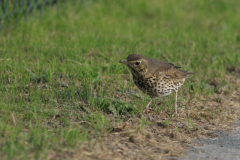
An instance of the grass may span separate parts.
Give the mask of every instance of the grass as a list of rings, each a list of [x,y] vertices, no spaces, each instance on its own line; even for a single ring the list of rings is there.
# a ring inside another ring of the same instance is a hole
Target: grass
[[[47,9],[42,19],[38,18],[38,12],[26,22],[22,19],[17,26],[10,26],[0,33],[0,127],[0,154],[3,159],[71,159],[88,158],[92,159],[131,158],[140,156],[146,159],[157,159],[163,156],[181,156],[184,152],[184,144],[191,143],[191,138],[212,137],[211,131],[218,129],[229,129],[231,123],[239,114],[238,110],[240,90],[239,85],[240,54],[239,45],[240,39],[239,24],[240,14],[238,8],[240,2],[233,0],[203,1],[199,0],[165,1],[152,0],[148,2],[144,0],[132,1],[123,0],[119,1],[94,1],[72,2]],[[125,59],[130,53],[138,53],[150,58],[171,62],[188,70],[196,72],[196,74],[190,78],[179,92],[179,117],[171,118],[167,113],[173,111],[174,101],[174,95],[159,98],[152,107],[151,114],[142,116],[142,112],[149,99],[146,95],[141,94],[133,83],[130,73],[126,66],[119,64],[119,60]],[[143,148],[151,148],[152,152]]]

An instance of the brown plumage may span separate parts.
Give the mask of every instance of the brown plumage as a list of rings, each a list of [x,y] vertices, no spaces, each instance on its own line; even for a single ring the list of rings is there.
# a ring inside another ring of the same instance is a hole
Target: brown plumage
[[[174,65],[174,64],[157,60],[153,59],[148,59],[143,56],[139,54],[131,54],[125,60],[121,60],[120,63],[126,64],[131,70],[133,77],[134,82],[139,89],[145,93],[153,98],[160,96],[165,96],[170,94],[175,91],[175,110],[173,115],[177,115],[177,92],[182,86],[185,80],[185,78],[189,78],[189,74],[194,74],[193,72],[181,70],[180,67]],[[147,105],[145,111],[146,112],[148,112],[148,107],[151,103],[152,99],[151,100]]]

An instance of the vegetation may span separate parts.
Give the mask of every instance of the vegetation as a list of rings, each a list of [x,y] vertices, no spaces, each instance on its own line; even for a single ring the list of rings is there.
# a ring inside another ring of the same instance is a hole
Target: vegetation
[[[97,159],[128,158],[159,159],[165,156],[181,156],[184,152],[185,144],[191,144],[191,138],[199,138],[215,136],[211,131],[231,129],[231,123],[239,116],[240,90],[239,80],[240,72],[240,22],[239,1],[231,0],[211,0],[207,1],[197,0],[173,0],[163,1],[155,0],[147,1],[143,0],[131,1],[126,0],[116,1],[107,0],[99,1],[72,1],[67,4],[59,5],[46,10],[41,20],[37,16],[41,14],[36,12],[34,17],[29,17],[28,22],[24,22],[24,18],[19,21],[18,27],[10,26],[0,33],[0,153],[2,159]],[[174,95],[158,98],[151,106],[152,110],[149,115],[142,114],[143,109],[150,98],[139,91],[133,83],[129,70],[125,65],[119,64],[119,60],[125,59],[130,53],[138,53],[148,57],[170,62],[187,70],[197,72],[185,84],[179,92],[179,116],[172,118],[168,115],[173,111],[174,101]]]

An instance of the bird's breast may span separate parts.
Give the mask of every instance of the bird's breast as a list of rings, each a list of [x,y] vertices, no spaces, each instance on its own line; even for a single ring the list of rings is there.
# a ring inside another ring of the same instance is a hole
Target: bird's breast
[[[148,78],[145,78],[141,76],[137,77],[133,75],[133,79],[136,86],[143,92],[148,94],[149,96],[154,97],[161,96],[165,96],[170,94],[175,91],[176,91],[181,88],[183,84],[185,79],[172,79],[162,76],[158,77],[156,76],[152,76]]]

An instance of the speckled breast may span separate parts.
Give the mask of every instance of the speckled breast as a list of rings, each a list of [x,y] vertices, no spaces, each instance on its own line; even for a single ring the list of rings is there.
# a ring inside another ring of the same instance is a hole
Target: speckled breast
[[[145,79],[141,77],[135,77],[133,74],[133,79],[136,86],[143,92],[148,94],[149,96],[154,97],[160,96],[164,96],[168,95],[177,90],[181,88],[185,80],[185,78],[183,79],[173,79],[165,77],[152,77]]]

